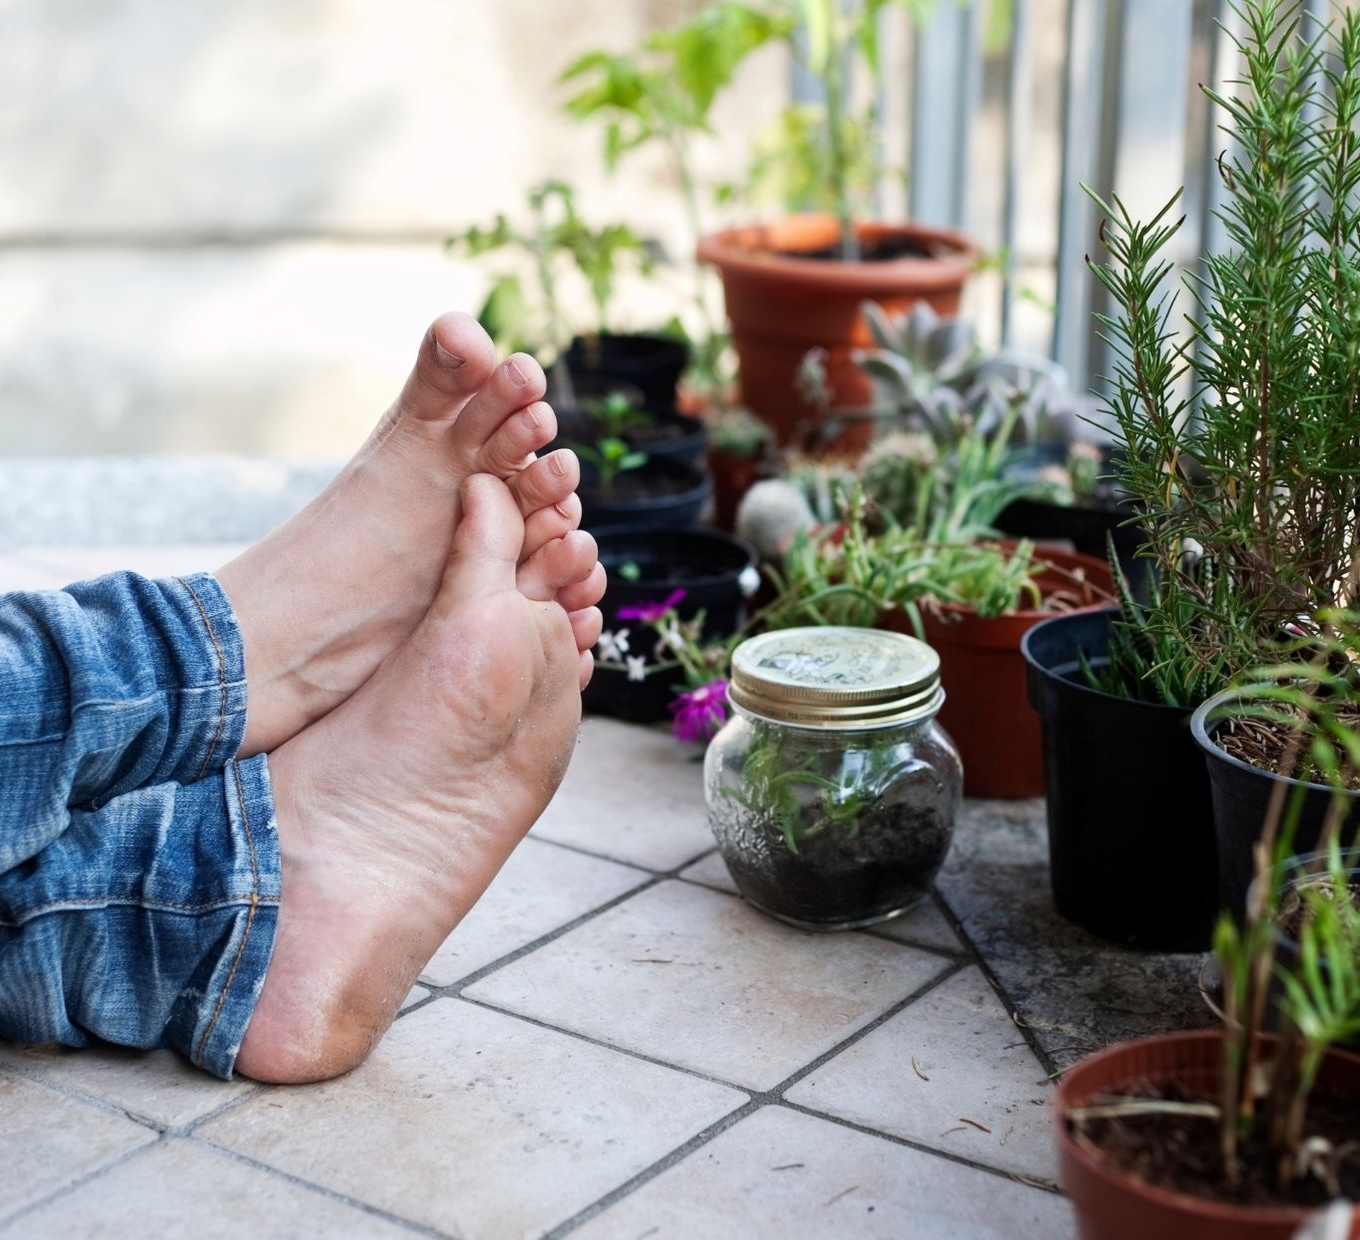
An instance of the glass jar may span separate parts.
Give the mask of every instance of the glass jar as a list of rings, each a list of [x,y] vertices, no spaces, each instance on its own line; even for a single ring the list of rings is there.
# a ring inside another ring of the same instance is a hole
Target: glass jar
[[[849,929],[892,919],[922,902],[947,854],[961,797],[962,767],[956,748],[934,719],[943,701],[937,653],[916,638],[878,630],[825,626],[782,630],[746,640],[734,650],[728,696],[734,715],[710,744],[705,761],[705,790],[710,824],[735,883],[750,904],[779,919],[807,929]]]

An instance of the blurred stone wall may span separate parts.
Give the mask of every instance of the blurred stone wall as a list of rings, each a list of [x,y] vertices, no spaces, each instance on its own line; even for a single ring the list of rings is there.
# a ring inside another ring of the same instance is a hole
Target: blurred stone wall
[[[584,214],[598,221],[622,217],[675,251],[689,245],[665,168],[648,156],[607,178],[599,160],[599,135],[559,116],[558,72],[588,47],[632,47],[650,26],[686,16],[697,0],[113,0],[1,0],[0,28],[0,455],[232,452],[327,456],[352,450],[400,384],[424,325],[443,308],[476,309],[485,273],[444,256],[446,233],[520,207],[528,186],[554,176],[576,184]],[[719,111],[728,139],[698,152],[713,177],[735,176],[754,133],[786,96],[789,69],[773,48],[759,57]],[[640,324],[673,311],[664,282],[631,292],[630,315]]]

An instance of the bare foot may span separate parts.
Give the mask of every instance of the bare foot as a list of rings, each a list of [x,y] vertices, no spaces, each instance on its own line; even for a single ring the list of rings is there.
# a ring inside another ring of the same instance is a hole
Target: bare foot
[[[427,331],[409,381],[362,449],[313,503],[217,573],[241,625],[250,705],[241,757],[273,749],[345,700],[415,628],[435,597],[452,538],[456,500],[463,479],[477,472],[508,479],[520,511],[528,520],[520,560],[579,525],[579,466],[572,452],[558,451],[535,461],[535,453],[556,435],[556,416],[543,401],[544,373],[532,358],[518,353],[496,367],[492,342],[469,316],[449,313]],[[562,601],[570,612],[591,606],[603,591],[602,569],[590,583],[577,583]]]
[[[483,891],[553,795],[566,769],[580,720],[581,625],[598,636],[598,609],[572,617],[552,598],[565,584],[585,578],[594,548],[567,538],[518,565],[524,526],[507,486],[491,477],[474,475],[465,486],[466,507],[437,599],[408,640],[351,699],[269,756],[283,866],[283,900],[272,959],[235,1067],[256,1080],[284,1083],[326,1079],[357,1066],[385,1031],[423,966]]]

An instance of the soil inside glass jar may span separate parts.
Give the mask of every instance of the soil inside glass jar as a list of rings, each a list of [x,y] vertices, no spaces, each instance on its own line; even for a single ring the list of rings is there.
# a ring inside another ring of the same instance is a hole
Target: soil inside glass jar
[[[726,863],[744,896],[763,911],[804,924],[829,926],[878,920],[913,907],[926,897],[947,852],[952,834],[949,825],[934,809],[900,804],[878,806],[866,812],[853,834],[836,825],[801,837],[795,854],[779,839],[771,845],[772,854],[759,865],[747,865],[740,856],[729,856]]]

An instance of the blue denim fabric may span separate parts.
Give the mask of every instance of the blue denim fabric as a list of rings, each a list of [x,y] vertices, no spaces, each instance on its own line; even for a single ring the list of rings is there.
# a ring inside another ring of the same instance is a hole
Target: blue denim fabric
[[[0,1038],[84,1045],[91,1036],[138,1048],[172,1046],[212,1073],[228,1078],[264,978],[276,927],[281,873],[266,758],[235,761],[245,727],[246,692],[241,638],[227,598],[210,575],[156,582],[122,572],[59,591],[0,595]]]

